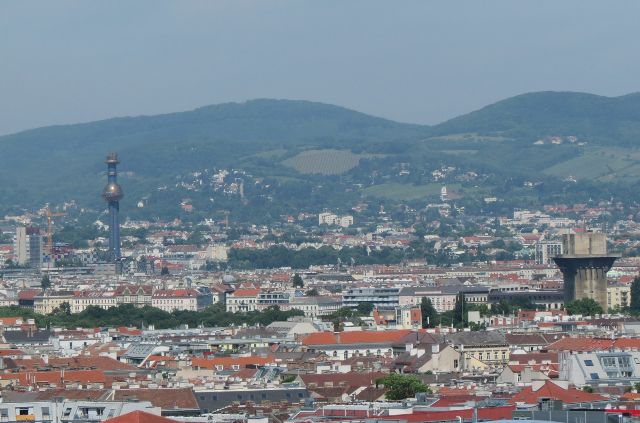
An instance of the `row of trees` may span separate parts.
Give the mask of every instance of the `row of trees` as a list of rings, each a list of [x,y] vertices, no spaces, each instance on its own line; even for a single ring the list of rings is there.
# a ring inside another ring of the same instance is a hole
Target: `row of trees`
[[[175,328],[183,324],[195,327],[201,325],[210,327],[225,326],[253,325],[258,324],[267,325],[275,321],[283,321],[290,317],[304,315],[301,310],[281,311],[277,306],[271,307],[261,312],[235,313],[227,312],[223,304],[215,304],[199,312],[179,310],[168,312],[149,306],[139,308],[129,304],[125,304],[107,309],[94,306],[90,306],[80,313],[72,314],[68,304],[64,302],[61,306],[48,315],[37,314],[30,310],[15,306],[9,307],[0,307],[0,317],[13,317],[34,318],[39,327],[49,327],[53,326],[69,328],[84,327],[109,327],[128,326],[141,327],[153,324],[156,329],[162,329]]]
[[[490,309],[488,305],[468,304],[461,293],[456,299],[456,304],[454,309],[449,311],[438,313],[428,298],[423,298],[421,304],[422,323],[424,328],[431,327],[435,327],[439,325],[446,326],[453,326],[458,328],[467,327],[474,329],[481,329],[481,327],[472,322],[468,322],[468,311],[479,311],[481,316],[496,315],[508,315],[517,313],[518,310],[528,310],[543,309],[542,306],[529,303],[521,300],[509,302],[503,300],[496,304],[492,304]],[[565,306],[569,315],[577,315],[592,316],[605,313],[599,303],[592,299],[580,299],[569,302]],[[640,281],[637,285],[640,287]]]

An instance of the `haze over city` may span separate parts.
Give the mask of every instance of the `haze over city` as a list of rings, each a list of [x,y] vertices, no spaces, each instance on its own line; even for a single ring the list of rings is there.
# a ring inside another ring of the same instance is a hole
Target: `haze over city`
[[[0,423],[636,423],[640,423],[640,122],[638,1],[418,1],[132,0],[128,1],[0,1]]]
[[[121,116],[175,112],[210,104],[259,98],[281,98],[320,101],[403,122],[434,124],[516,94],[543,90],[578,91],[613,96],[639,91],[640,56],[636,53],[640,30],[637,21],[640,5],[633,1],[541,1],[524,3],[509,1],[409,1],[400,3],[379,1],[267,1],[173,2],[169,1],[87,2],[65,0],[53,2],[3,1],[0,5],[0,93],[0,135],[52,124],[68,124]]]

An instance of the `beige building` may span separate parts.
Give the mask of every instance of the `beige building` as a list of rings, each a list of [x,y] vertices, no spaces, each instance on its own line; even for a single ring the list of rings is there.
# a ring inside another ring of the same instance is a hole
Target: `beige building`
[[[71,308],[74,298],[74,291],[47,291],[44,293],[34,297],[34,311],[39,314],[49,314],[60,307],[63,303],[67,303]]]
[[[260,289],[254,288],[243,288],[235,290],[235,291],[226,295],[226,312],[245,312],[256,311],[258,307],[258,297],[260,293]]]
[[[461,368],[465,370],[481,369],[492,367],[501,367],[508,363],[510,354],[509,344],[502,333],[497,332],[485,331],[473,331],[469,332],[459,332],[447,335],[447,340],[452,346],[455,349],[461,353]]]
[[[630,286],[628,285],[616,283],[608,286],[607,289],[607,306],[608,310],[616,309],[620,309],[631,306],[630,305],[631,296],[630,291]]]
[[[71,305],[71,309],[72,313],[79,313],[91,306],[99,307],[105,309],[118,306],[114,291],[83,291],[81,292],[76,292]]]
[[[152,297],[152,306],[168,312],[176,310],[199,311],[198,302],[199,292],[194,289],[176,289],[174,290],[159,290],[155,291]]]

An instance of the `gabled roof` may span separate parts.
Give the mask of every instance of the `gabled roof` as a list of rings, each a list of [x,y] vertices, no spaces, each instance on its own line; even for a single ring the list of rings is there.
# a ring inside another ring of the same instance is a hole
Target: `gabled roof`
[[[587,352],[608,350],[612,348],[615,340],[598,338],[579,338],[567,337],[552,343],[545,348],[548,351],[566,351]]]
[[[48,330],[24,331],[20,330],[21,331],[5,331],[3,334],[5,341],[10,344],[21,344],[44,343],[48,343],[52,335],[50,331]]]
[[[113,418],[105,420],[104,422],[115,423],[175,423],[178,421],[164,417],[156,415],[143,411],[135,411]]]
[[[495,331],[471,331],[469,332],[459,332],[446,335],[446,339],[452,343],[457,345],[474,346],[497,345],[509,345],[503,334]]]
[[[509,359],[509,363],[518,364],[542,364],[543,362],[548,363],[558,363],[558,352],[533,352],[531,353],[521,354],[517,354],[511,353]]]
[[[538,345],[543,346],[548,344],[547,340],[540,334],[512,334],[506,333],[505,337],[507,341],[511,345]]]
[[[567,404],[584,403],[605,401],[608,399],[598,394],[590,393],[572,387],[565,389],[550,381],[546,381],[543,385],[536,389],[532,386],[525,388],[512,397],[509,403],[514,404],[521,402],[527,404],[537,404],[539,398],[546,398],[560,400]]]

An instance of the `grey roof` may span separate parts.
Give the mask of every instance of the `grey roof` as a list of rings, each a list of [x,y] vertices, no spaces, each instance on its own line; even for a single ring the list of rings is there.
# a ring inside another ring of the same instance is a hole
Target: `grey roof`
[[[157,345],[155,344],[143,344],[135,343],[131,344],[124,355],[124,357],[128,358],[139,359],[143,359],[150,355],[153,352]]]
[[[50,342],[51,334],[50,330],[38,330],[36,331],[6,331],[2,334],[6,342],[5,343],[22,345],[27,344],[41,344]]]
[[[459,345],[472,346],[495,345],[509,345],[502,333],[491,331],[470,331],[468,332],[459,332],[446,335],[446,340],[453,344]]]

